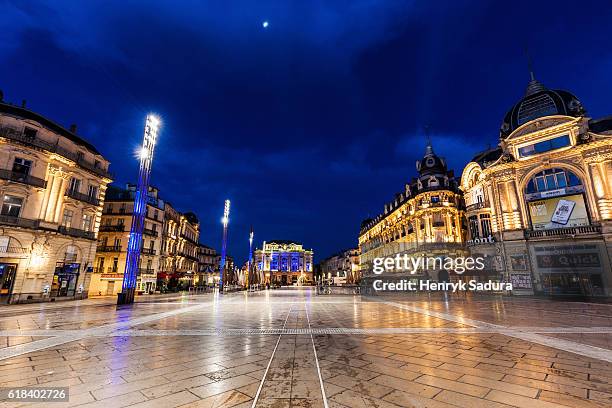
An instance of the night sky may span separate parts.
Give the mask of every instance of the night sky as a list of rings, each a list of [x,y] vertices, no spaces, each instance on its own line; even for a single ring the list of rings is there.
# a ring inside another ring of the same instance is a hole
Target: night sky
[[[356,244],[360,220],[377,214],[416,172],[414,162],[424,154],[424,126],[429,125],[435,151],[445,157],[457,175],[475,153],[497,143],[499,125],[506,111],[523,95],[529,78],[525,47],[531,56],[536,77],[547,87],[566,89],[577,95],[593,118],[612,114],[612,7],[609,2],[505,2],[343,0],[166,1],[31,1],[15,2],[0,0],[0,86],[7,100],[17,104],[26,99],[29,108],[68,127],[71,123],[109,159],[118,184],[136,180],[137,168],[134,152],[141,140],[145,113],[157,112],[164,120],[153,166],[152,183],[160,188],[161,196],[182,212],[195,211],[201,222],[201,242],[220,249],[223,199],[232,199],[229,252],[241,262],[248,256],[248,227],[253,224],[258,247],[264,239],[293,239],[315,249],[316,260]]]

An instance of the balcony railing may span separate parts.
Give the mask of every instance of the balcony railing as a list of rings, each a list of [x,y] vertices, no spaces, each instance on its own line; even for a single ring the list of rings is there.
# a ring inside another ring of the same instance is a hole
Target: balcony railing
[[[0,169],[0,179],[8,180],[41,188],[46,188],[46,180],[42,179],[26,174],[5,169]]]
[[[122,247],[120,246],[98,246],[97,249],[98,252],[121,252]]]
[[[466,207],[466,211],[472,211],[484,208],[488,208],[489,207],[489,203],[485,201],[483,202],[478,202],[471,204]]]
[[[59,226],[58,228],[58,232],[71,236],[76,237],[88,239],[95,239],[95,233],[91,231],[87,231],[75,228],[67,227],[63,226]]]
[[[101,225],[99,229],[100,232],[124,232],[125,230],[125,225],[121,224],[117,225]]]
[[[68,197],[97,206],[101,204],[100,203],[99,199],[90,196],[70,189],[68,189],[65,194]]]
[[[30,228],[35,229],[39,227],[39,220],[36,220],[19,217],[12,216],[6,215],[0,215],[0,224],[15,226],[19,227]]]
[[[155,274],[155,270],[154,269],[140,268],[138,270],[139,275],[147,274],[150,275]]]
[[[558,237],[563,237],[585,235],[595,234],[599,234],[603,231],[601,225],[591,225],[587,226],[568,227],[544,230],[526,230],[525,233],[526,238]]]
[[[0,127],[0,136],[31,146],[40,148],[58,154],[71,160],[77,163],[82,167],[100,176],[112,179],[112,175],[108,171],[101,168],[94,163],[85,160],[85,159],[74,152],[62,147],[57,143],[53,144],[43,140],[36,136],[29,136],[13,128],[7,127]]]
[[[142,248],[141,251],[142,254],[149,255],[156,255],[156,250],[151,248]]]
[[[143,233],[146,235],[157,237],[158,235],[158,231],[146,228],[144,228]]]
[[[11,246],[0,246],[0,254],[25,254],[29,253],[30,249],[28,248],[17,247]]]

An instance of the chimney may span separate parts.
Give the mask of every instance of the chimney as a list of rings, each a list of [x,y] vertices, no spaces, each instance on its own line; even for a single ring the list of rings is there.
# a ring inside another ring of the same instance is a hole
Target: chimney
[[[69,128],[69,131],[74,134],[76,134],[77,129],[77,125],[75,124],[71,124]]]
[[[24,98],[22,101],[21,107],[24,108],[26,107],[26,101]]]

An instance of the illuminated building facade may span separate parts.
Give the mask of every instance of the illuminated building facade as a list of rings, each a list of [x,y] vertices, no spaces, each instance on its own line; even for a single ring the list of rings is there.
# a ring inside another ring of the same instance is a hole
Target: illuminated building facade
[[[373,259],[381,257],[394,257],[398,255],[437,257],[449,257],[464,256],[464,226],[462,222],[464,215],[462,194],[452,172],[448,170],[445,160],[435,154],[432,145],[428,142],[423,159],[415,163],[419,175],[405,185],[404,191],[396,194],[394,200],[384,206],[384,212],[373,219],[367,219],[362,222],[358,241],[360,253],[360,268],[359,272],[363,279],[373,278]],[[412,275],[407,271],[392,271],[394,277],[420,278],[424,276],[433,279],[449,280],[444,270],[421,270]]]
[[[610,270],[610,262],[612,247],[612,117],[596,120],[588,117],[580,101],[568,91],[547,89],[532,77],[524,97],[513,106],[502,121],[499,147],[479,154],[464,168],[460,186],[465,193],[469,237],[467,242],[472,253],[486,255],[491,259],[495,274],[512,283],[516,293],[537,293],[553,295],[576,295],[599,296],[610,295],[612,276]]]
[[[340,252],[325,259],[320,262],[321,274],[323,279],[337,283],[358,284],[361,280],[359,264],[359,259],[360,253],[359,248],[352,248]]]
[[[134,201],[136,186],[132,184],[128,184],[125,189],[109,186],[106,196],[98,238],[98,243],[93,275],[91,280],[90,295],[95,296],[116,295],[121,292],[127,256],[127,248],[134,207]],[[149,186],[148,192],[141,251],[136,284],[136,293],[150,293],[156,290],[157,273],[160,269],[160,254],[165,208],[165,202],[158,197],[158,189]]]
[[[199,244],[197,253],[198,255],[198,273],[199,277],[198,279],[200,286],[215,285],[219,283],[219,264],[217,251],[213,248],[203,244]]]
[[[283,240],[275,240],[263,243],[263,248],[254,250],[254,261],[257,268],[262,274],[264,279],[264,283],[287,285],[297,284],[297,285],[313,283],[313,264],[314,252],[310,249],[304,249],[302,244],[293,241]]]
[[[0,91],[0,157],[2,165],[0,169],[0,303],[71,299],[87,297],[96,249],[96,241],[107,184],[112,181],[108,170],[109,162],[90,144],[77,135],[75,125],[67,129],[40,115],[25,108],[25,103],[20,107],[3,102]]]
[[[198,261],[198,252],[200,231],[199,228],[199,222],[195,214],[190,212],[184,213],[180,213],[167,202],[164,220],[162,248],[161,271],[158,275],[158,286],[171,289],[182,288],[187,288],[191,286],[200,284],[200,279]]]

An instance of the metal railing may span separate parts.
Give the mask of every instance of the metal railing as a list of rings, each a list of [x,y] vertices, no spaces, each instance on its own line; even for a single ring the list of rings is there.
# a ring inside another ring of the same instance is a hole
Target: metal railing
[[[601,225],[590,225],[588,226],[584,226],[570,227],[560,228],[545,230],[526,230],[525,233],[526,238],[554,237],[562,237],[582,235],[599,234],[603,231]]]
[[[155,274],[155,270],[154,269],[140,268],[138,269],[138,273],[142,275],[143,274],[148,274],[150,275]]]
[[[466,211],[472,211],[489,207],[489,203],[486,201],[482,202],[477,202],[466,206]]]
[[[120,246],[98,246],[97,249],[98,252],[121,252],[122,247]]]
[[[13,128],[7,127],[0,127],[0,136],[31,146],[40,148],[58,154],[75,162],[84,168],[94,173],[104,177],[112,179],[112,175],[108,171],[101,168],[94,163],[88,161],[78,154],[60,146],[58,143],[53,144],[43,140],[37,136],[28,136],[23,131],[19,131]]]
[[[46,188],[46,180],[35,177],[21,172],[17,172],[5,169],[0,169],[0,179],[2,179],[20,183],[30,185],[41,188]]]
[[[157,237],[158,235],[158,231],[156,230],[145,228],[144,227],[143,232],[146,235]]]
[[[93,205],[98,206],[100,205],[100,202],[98,198],[87,195],[74,190],[68,189],[65,194],[68,197],[75,199],[79,201],[86,202]]]
[[[125,230],[125,225],[121,224],[117,224],[119,225],[101,225],[99,229],[100,232],[124,232]]]
[[[89,239],[95,239],[95,233],[91,231],[87,231],[75,228],[67,227],[63,226],[59,226],[58,228],[58,232],[71,236]]]
[[[0,253],[17,254],[26,254],[31,250],[28,248],[17,247],[11,246],[0,246]]]
[[[2,224],[20,227],[29,228],[35,229],[39,227],[39,220],[29,219],[25,218],[6,215],[0,215],[0,224]]]
[[[142,254],[151,255],[156,255],[156,250],[151,248],[142,248],[141,251]]]

